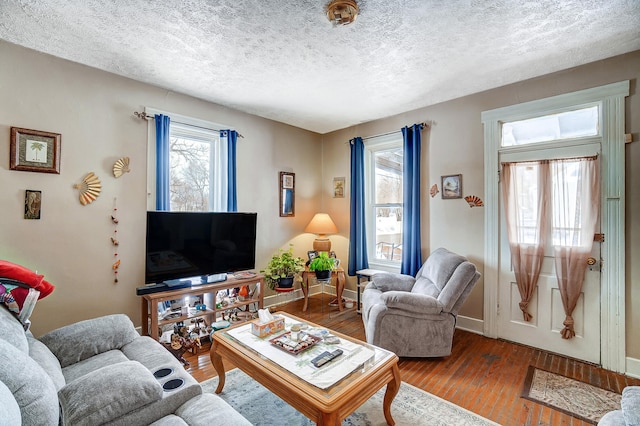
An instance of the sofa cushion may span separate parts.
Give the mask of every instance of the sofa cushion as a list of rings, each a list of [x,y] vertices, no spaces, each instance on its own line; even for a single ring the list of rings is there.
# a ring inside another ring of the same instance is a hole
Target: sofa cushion
[[[51,425],[58,424],[59,416],[59,408],[56,388],[52,380],[40,366],[26,354],[4,340],[0,340],[0,380],[8,387],[20,408],[22,423],[28,425]]]
[[[0,423],[8,425],[21,425],[21,415],[20,408],[11,391],[1,380],[0,383]]]
[[[120,350],[112,350],[99,354],[63,368],[62,369],[62,373],[67,383],[71,382],[83,376],[103,367],[131,360],[125,356]]]
[[[425,278],[435,285],[440,292],[450,279],[456,269],[462,262],[466,261],[466,258],[443,248],[439,248],[432,252],[425,263],[421,268],[416,277],[416,279]]]
[[[181,363],[176,359],[174,355],[163,346],[149,336],[141,336],[121,348],[122,352],[128,359],[137,361],[153,372],[161,368],[169,367],[175,369],[184,369]]]
[[[202,395],[192,398],[176,410],[175,414],[181,417],[189,426],[208,426],[214,424],[223,424],[226,426],[240,426],[251,425],[251,423],[236,411],[226,402],[214,394],[204,393]]]
[[[17,319],[8,309],[0,304],[0,324],[2,325],[0,328],[0,339],[5,341],[12,345],[25,354],[29,352],[29,348],[23,325]]]
[[[161,399],[163,395],[163,389],[151,372],[139,363],[134,361],[128,361],[96,370],[68,384],[59,391],[59,399],[65,425],[94,425],[106,423],[134,410]]]
[[[42,367],[45,372],[50,376],[57,390],[60,390],[66,383],[58,360],[45,345],[30,335],[28,335],[27,339],[29,346],[29,356]]]
[[[165,416],[158,420],[150,424],[149,426],[189,426],[182,418],[173,414]]]
[[[126,344],[139,337],[130,319],[125,314],[114,314],[82,321],[59,328],[40,337],[40,341],[47,345],[58,359],[63,368],[109,350],[120,349]]]

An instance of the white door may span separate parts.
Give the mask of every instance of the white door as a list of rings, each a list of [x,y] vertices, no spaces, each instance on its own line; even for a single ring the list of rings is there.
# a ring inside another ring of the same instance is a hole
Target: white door
[[[555,270],[554,252],[550,235],[546,239],[547,245],[537,288],[529,304],[528,311],[533,317],[529,322],[525,321],[519,305],[521,299],[512,268],[510,252],[506,229],[503,201],[500,196],[500,266],[498,288],[498,337],[541,349],[598,364],[601,362],[600,346],[600,242],[594,242],[591,257],[597,260],[594,265],[584,265],[586,270],[582,291],[573,314],[575,337],[571,339],[563,339],[560,333],[564,326],[565,315],[558,286]],[[557,150],[550,149],[503,155],[499,161],[522,161],[543,159],[581,157],[599,152],[599,145],[591,144]],[[550,234],[552,226],[547,226]],[[597,227],[599,233],[600,223]]]

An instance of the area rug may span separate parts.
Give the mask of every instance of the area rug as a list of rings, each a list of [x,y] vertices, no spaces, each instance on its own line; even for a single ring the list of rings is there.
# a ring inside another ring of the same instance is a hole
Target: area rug
[[[563,412],[584,421],[595,424],[609,411],[620,409],[621,395],[574,379],[529,366],[523,390],[522,397]]]
[[[220,396],[254,425],[311,425],[315,424],[267,389],[240,370],[236,368],[226,373],[225,386]],[[497,424],[440,398],[423,391],[402,381],[400,389],[392,404],[391,413],[397,425],[460,426],[490,425],[496,426]],[[386,425],[382,408],[385,387],[379,391],[341,423],[344,425],[357,426],[371,426]],[[218,383],[217,376],[201,383],[204,392],[214,393]]]

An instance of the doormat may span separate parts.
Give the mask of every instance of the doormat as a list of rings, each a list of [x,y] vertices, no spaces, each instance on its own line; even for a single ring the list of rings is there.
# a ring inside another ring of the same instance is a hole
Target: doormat
[[[621,405],[621,395],[574,379],[529,366],[521,397],[550,407],[584,421],[595,424],[608,412],[614,410],[619,410]]]

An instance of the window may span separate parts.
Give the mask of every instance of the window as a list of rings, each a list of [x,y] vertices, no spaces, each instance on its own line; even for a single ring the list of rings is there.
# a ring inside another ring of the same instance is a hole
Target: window
[[[171,211],[225,211],[227,207],[223,205],[223,198],[222,191],[226,189],[226,144],[221,144],[219,132],[190,125],[172,122],[170,128],[170,190],[171,196],[170,207]]]
[[[367,168],[365,182],[367,197],[367,208],[366,212],[368,255],[369,263],[399,267],[402,256],[403,200],[403,159],[402,136],[397,134],[369,139],[365,141],[365,152]]]
[[[503,123],[502,128],[502,133],[501,146],[505,147],[523,145],[550,141],[593,136],[598,135],[599,114],[597,105],[585,108],[523,120]]]
[[[153,108],[145,107],[146,117],[153,117],[158,114],[170,117],[169,135],[169,209],[173,211],[227,211],[228,144],[225,136],[221,136],[221,129],[229,129],[226,125]],[[148,119],[147,184],[147,210],[152,211],[157,209],[156,196],[158,174],[156,168],[156,123],[154,119]]]

